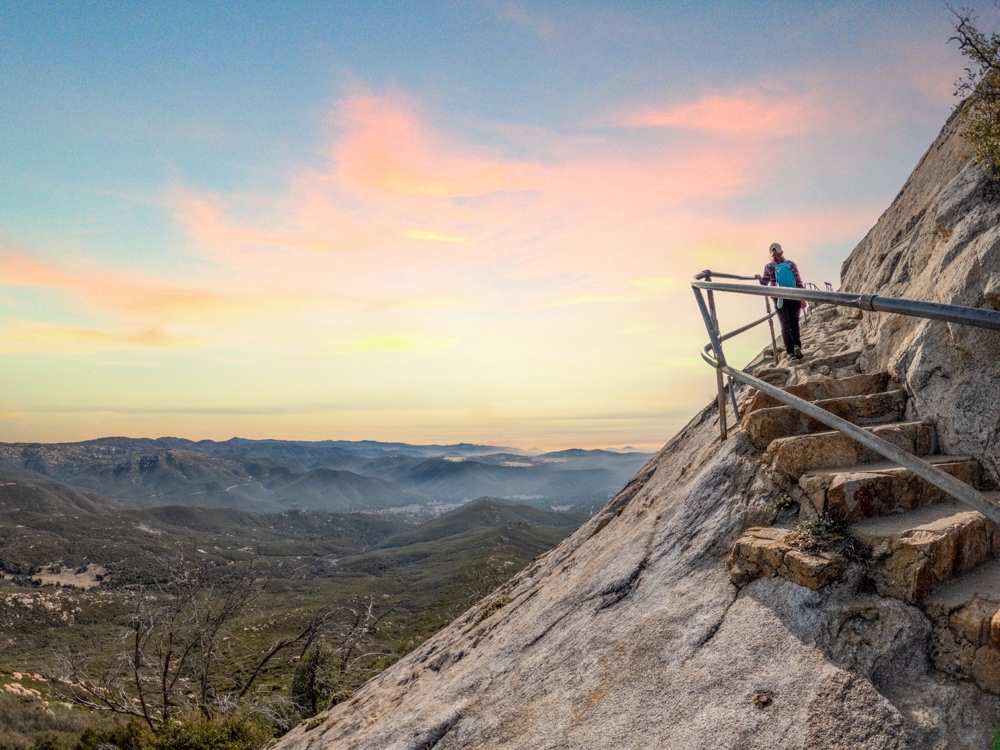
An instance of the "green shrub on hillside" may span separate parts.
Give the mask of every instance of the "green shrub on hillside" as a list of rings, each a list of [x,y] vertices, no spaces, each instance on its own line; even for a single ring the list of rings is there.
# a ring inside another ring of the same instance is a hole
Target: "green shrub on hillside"
[[[75,750],[103,750],[109,747],[115,747],[119,750],[146,750],[151,734],[148,728],[136,721],[116,725],[102,730],[91,726],[84,731],[74,749]]]
[[[274,728],[262,719],[231,716],[221,719],[207,720],[202,717],[193,717],[186,720],[169,722],[154,732],[141,723],[134,721],[103,730],[86,729],[73,750],[102,750],[112,746],[120,750],[259,750],[267,745],[275,736]],[[42,750],[40,745],[36,744],[33,750]]]
[[[79,711],[66,709],[58,703],[45,704],[37,700],[0,691],[0,750],[26,750],[33,747],[68,748],[94,717]]]
[[[956,84],[956,95],[966,98],[959,113],[964,122],[963,137],[975,148],[977,160],[992,179],[1000,179],[1000,34],[993,32],[987,35],[977,27],[977,18],[967,9],[956,11],[952,9],[955,19],[954,24],[956,35],[951,39],[958,42],[961,52],[970,61],[965,74]]]
[[[237,717],[229,717],[221,720],[196,719],[180,723],[171,723],[163,726],[155,733],[147,746],[148,750],[259,750],[274,738],[273,730],[264,721]]]
[[[333,649],[321,642],[310,649],[298,664],[294,672],[291,684],[291,698],[303,718],[310,718],[337,702],[351,696],[351,691],[340,689],[336,655]]]

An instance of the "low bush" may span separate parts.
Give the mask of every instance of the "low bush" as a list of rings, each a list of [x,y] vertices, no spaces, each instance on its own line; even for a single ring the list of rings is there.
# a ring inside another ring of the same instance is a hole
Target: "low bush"
[[[233,716],[210,721],[200,717],[193,717],[180,721],[172,721],[152,732],[144,725],[135,721],[100,730],[89,728],[84,732],[73,750],[105,750],[110,747],[120,750],[261,750],[275,737],[274,728],[261,719]],[[41,750],[41,746],[36,744],[34,750]]]

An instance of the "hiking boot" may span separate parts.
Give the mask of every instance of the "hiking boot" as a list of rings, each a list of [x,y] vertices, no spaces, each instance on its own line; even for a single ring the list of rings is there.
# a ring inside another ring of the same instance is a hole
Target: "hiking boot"
[[[800,346],[794,346],[792,357],[799,360],[803,359],[803,357]]]

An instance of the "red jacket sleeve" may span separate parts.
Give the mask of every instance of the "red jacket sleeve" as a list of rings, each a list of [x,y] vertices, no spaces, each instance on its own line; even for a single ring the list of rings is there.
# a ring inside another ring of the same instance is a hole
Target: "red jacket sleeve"
[[[776,274],[775,265],[773,262],[769,262],[765,267],[764,272],[759,281],[760,285],[776,285]],[[796,271],[796,279],[798,277]]]

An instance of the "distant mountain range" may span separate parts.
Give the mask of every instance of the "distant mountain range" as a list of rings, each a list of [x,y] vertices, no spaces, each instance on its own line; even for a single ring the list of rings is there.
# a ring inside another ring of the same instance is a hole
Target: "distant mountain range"
[[[82,491],[76,501],[94,503],[105,497],[134,508],[174,505],[232,508],[255,513],[275,513],[293,509],[330,512],[381,512],[420,517],[435,515],[476,498],[487,496],[526,503],[539,508],[589,513],[625,484],[653,454],[578,449],[531,455],[511,448],[466,444],[441,446],[369,441],[323,441],[319,442],[264,440],[192,441],[179,438],[139,439],[114,437],[82,442],[49,444],[0,443],[0,478],[34,482],[57,482]]]

